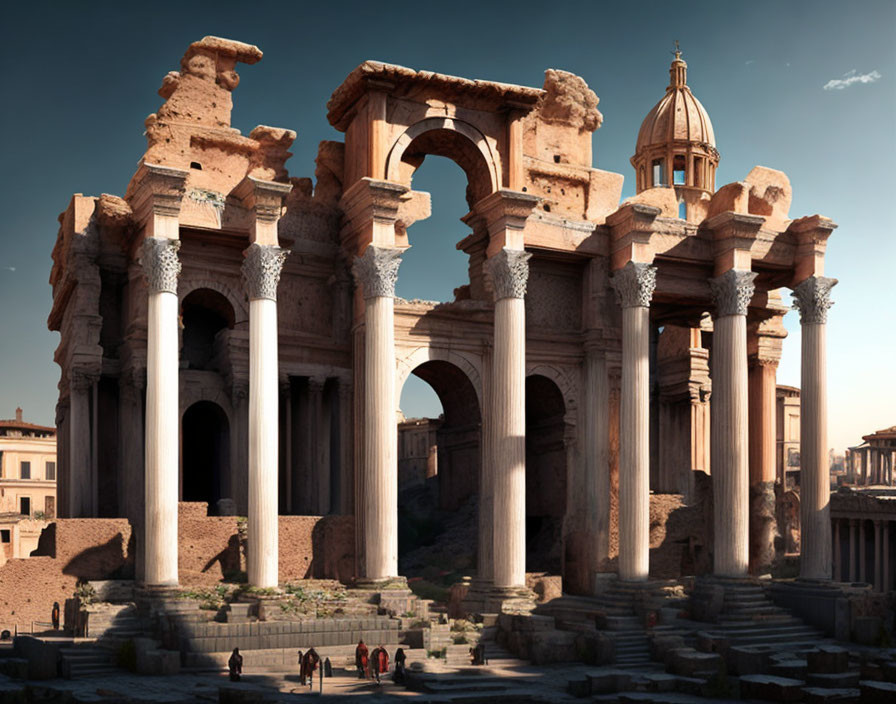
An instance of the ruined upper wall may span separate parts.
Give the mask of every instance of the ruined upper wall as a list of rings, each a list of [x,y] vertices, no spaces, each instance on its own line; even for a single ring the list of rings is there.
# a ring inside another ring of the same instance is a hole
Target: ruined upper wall
[[[254,64],[263,57],[257,46],[215,37],[206,37],[189,46],[181,61],[180,71],[168,72],[158,93],[166,102],[145,120],[147,149],[141,161],[189,171],[182,222],[200,226],[221,227],[220,211],[230,191],[247,176],[267,181],[288,181],[285,162],[291,155],[288,150],[296,135],[292,130],[263,126],[256,127],[247,138],[231,127],[232,91],[239,85],[236,63]],[[132,194],[136,184],[132,178],[126,197]]]

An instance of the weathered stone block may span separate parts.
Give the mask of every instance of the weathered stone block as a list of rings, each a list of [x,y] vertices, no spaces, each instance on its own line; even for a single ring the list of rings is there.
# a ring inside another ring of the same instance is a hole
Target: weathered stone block
[[[770,675],[747,675],[740,678],[740,685],[741,697],[747,699],[757,699],[776,702],[789,702],[800,701],[803,696],[802,688],[805,683],[800,680]]]
[[[837,688],[815,687],[803,687],[804,696],[803,700],[804,704],[859,704],[860,700],[860,690],[857,688]]]
[[[628,690],[631,686],[632,678],[632,674],[624,671],[611,670],[606,672],[590,675],[587,676],[591,686],[591,695],[608,694]]]
[[[812,651],[808,652],[806,656],[808,671],[814,673],[839,673],[846,672],[849,666],[849,654],[846,649],[836,646],[823,645]]]
[[[674,674],[689,676],[710,671],[720,671],[723,666],[722,657],[716,653],[703,653],[690,648],[671,650],[667,657],[667,671]]]
[[[666,663],[667,654],[671,651],[686,648],[684,638],[680,636],[664,635],[658,635],[650,639],[649,644],[650,656],[653,661]]]
[[[616,645],[615,637],[611,634],[600,632],[585,632],[577,635],[575,643],[578,657],[583,663],[594,665],[603,665],[613,663],[615,659]]]
[[[540,665],[563,662],[573,662],[578,660],[578,655],[575,645],[577,634],[572,632],[560,631],[537,631],[531,634],[531,638],[529,646],[529,657],[533,665]]]
[[[862,704],[892,704],[896,699],[896,684],[888,682],[860,681],[859,686]]]
[[[735,646],[729,648],[725,654],[725,660],[730,673],[738,676],[754,674],[762,674],[768,672],[770,663],[768,650],[745,646],[739,647]]]
[[[857,688],[861,677],[858,671],[850,672],[822,673],[809,673],[806,678],[809,685],[813,687],[841,688]]]

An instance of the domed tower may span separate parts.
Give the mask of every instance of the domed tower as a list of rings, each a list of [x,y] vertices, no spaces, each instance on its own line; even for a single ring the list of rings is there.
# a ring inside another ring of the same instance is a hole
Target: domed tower
[[[635,154],[630,160],[636,171],[636,189],[638,193],[653,187],[674,186],[679,205],[679,217],[693,221],[702,220],[703,207],[694,207],[715,191],[715,174],[719,161],[712,125],[708,114],[686,83],[687,64],[681,57],[681,52],[677,49],[670,67],[670,83],[663,97],[646,116],[639,131]]]

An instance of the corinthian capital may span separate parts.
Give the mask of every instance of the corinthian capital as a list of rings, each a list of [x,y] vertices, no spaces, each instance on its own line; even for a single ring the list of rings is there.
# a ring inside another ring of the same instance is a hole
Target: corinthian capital
[[[355,258],[352,269],[356,281],[362,288],[364,298],[383,297],[394,297],[398,271],[401,261],[401,250],[397,249],[368,245],[363,255]]]
[[[267,299],[277,301],[277,288],[280,278],[282,267],[288,252],[275,245],[261,245],[254,242],[246,251],[246,255],[242,267],[243,276],[246,283],[249,300]]]
[[[834,304],[830,297],[831,288],[838,283],[837,279],[832,278],[812,276],[795,286],[791,294],[794,299],[794,308],[800,311],[801,324],[826,324],[827,310]]]
[[[532,255],[522,250],[509,249],[505,247],[485,262],[493,284],[496,301],[506,298],[525,298],[528,275],[528,261]]]
[[[715,318],[733,315],[746,315],[749,303],[753,296],[755,289],[754,280],[758,274],[750,271],[739,271],[731,269],[718,277],[709,280],[712,297],[716,308]]]
[[[148,237],[144,240],[141,260],[150,292],[155,293],[164,292],[177,293],[177,281],[181,268],[177,253],[180,247],[180,241],[163,238]]]
[[[656,285],[656,268],[646,263],[638,263],[629,261],[624,267],[613,274],[611,282],[616,292],[618,301],[623,308],[636,307],[648,308]]]

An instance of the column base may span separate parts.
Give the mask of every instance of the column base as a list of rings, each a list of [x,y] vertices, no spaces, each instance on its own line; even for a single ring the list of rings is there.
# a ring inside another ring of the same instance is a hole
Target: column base
[[[483,613],[529,614],[536,608],[536,594],[526,587],[499,587],[491,586],[486,594]]]
[[[460,603],[460,609],[464,613],[460,615],[464,617],[469,617],[487,612],[485,607],[487,598],[493,587],[491,580],[482,579],[475,577],[470,580],[467,591]]]

